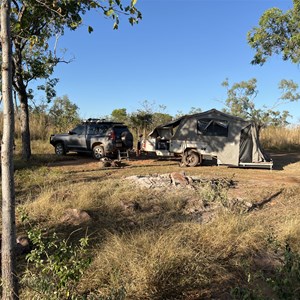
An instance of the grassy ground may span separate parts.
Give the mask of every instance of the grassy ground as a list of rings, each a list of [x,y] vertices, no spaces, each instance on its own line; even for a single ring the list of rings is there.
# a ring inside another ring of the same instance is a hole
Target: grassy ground
[[[32,147],[34,155],[29,165],[16,158],[15,168],[16,196],[18,207],[26,210],[32,222],[43,227],[45,236],[54,231],[62,237],[68,238],[75,242],[88,233],[90,239],[89,254],[92,258],[91,265],[84,273],[77,286],[79,293],[84,294],[94,293],[100,299],[296,299],[299,294],[300,272],[298,254],[300,250],[300,170],[300,154],[274,154],[275,170],[236,169],[209,165],[195,168],[180,168],[178,162],[170,160],[160,161],[150,158],[129,161],[122,169],[100,168],[99,163],[86,156],[69,155],[62,159],[54,156],[52,147],[46,143],[34,142]],[[124,179],[132,175],[165,174],[182,171],[189,175],[208,180],[214,179],[232,181],[234,185],[217,189],[208,184],[200,185],[193,189],[180,188],[168,190],[162,189],[145,189]],[[86,211],[92,217],[89,222],[78,225],[62,223],[62,218],[67,208],[74,208]],[[21,214],[17,212],[18,235],[24,233],[26,226],[21,221]],[[32,299],[33,292],[22,286],[22,299]],[[253,209],[242,209],[234,203],[250,204]],[[19,261],[20,275],[25,265],[23,256]]]

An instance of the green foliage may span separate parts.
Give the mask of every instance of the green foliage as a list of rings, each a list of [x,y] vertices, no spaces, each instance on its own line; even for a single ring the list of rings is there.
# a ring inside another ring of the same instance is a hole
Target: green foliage
[[[214,203],[219,203],[224,207],[228,207],[228,191],[233,181],[233,179],[222,179],[216,180],[212,179],[212,180],[204,183],[200,183],[200,184],[196,190],[203,202],[204,206],[212,205]]]
[[[130,126],[133,128],[137,129],[138,132],[140,132],[148,130],[151,128],[153,115],[150,113],[149,113],[141,111],[140,112],[134,113],[130,115]]]
[[[188,114],[195,114],[203,112],[202,111],[202,109],[201,108],[191,107],[191,108]]]
[[[168,122],[172,120],[172,116],[166,113],[165,114],[166,106],[162,105],[156,105],[155,101],[151,102],[147,100],[141,102],[141,108],[129,115],[129,119],[128,121],[130,127],[135,129],[138,134],[142,132],[145,134],[153,129],[158,126]]]
[[[55,87],[59,80],[60,79],[56,78],[51,79],[49,78],[45,81],[47,82],[43,85],[39,85],[37,88],[40,90],[41,90],[45,91],[46,97],[48,103],[56,96],[56,92]]]
[[[271,236],[268,241],[276,253],[281,252],[282,250],[282,259],[279,266],[270,274],[266,275],[261,271],[257,271],[252,274],[245,274],[247,277],[247,286],[242,287],[238,286],[231,290],[231,295],[233,299],[258,300],[270,299],[287,300],[299,299],[300,283],[300,255],[292,250],[287,242],[283,252],[282,247],[275,237]],[[257,288],[256,280],[264,284],[265,288]],[[266,288],[271,287],[271,292]],[[267,296],[263,294],[268,291]]]
[[[121,108],[119,109],[114,109],[111,114],[112,120],[118,122],[122,122],[126,123],[128,121],[128,117],[127,113],[126,108]]]
[[[154,128],[160,125],[165,124],[171,121],[172,120],[172,116],[166,113],[160,112],[157,112],[153,113],[152,121],[153,127]]]
[[[248,288],[238,287],[234,287],[236,288],[232,289],[230,293],[231,299],[236,300],[265,300],[265,299],[255,295],[255,292]]]
[[[31,226],[27,233],[29,238],[33,245],[33,249],[26,257],[28,264],[26,269],[22,277],[21,284],[32,292],[30,292],[31,299],[45,299],[49,300],[68,299],[82,299],[76,290],[76,285],[86,269],[90,265],[91,259],[87,255],[88,237],[81,238],[78,245],[73,245],[67,240],[59,238],[57,234],[53,233],[50,237],[45,237],[42,232],[41,228],[35,226]],[[23,215],[23,222],[27,217]]]
[[[299,63],[300,59],[300,34],[299,30],[300,22],[300,0],[293,0],[293,8],[285,12],[284,12],[278,8],[272,8],[264,12],[260,19],[258,27],[254,27],[248,34],[248,43],[256,52],[251,64],[263,64],[266,62],[267,58],[275,54],[282,55],[283,60],[289,60],[295,63]]]
[[[297,92],[298,88],[298,84],[294,82],[291,80],[286,80],[284,79],[279,82],[278,87],[281,90],[282,94],[279,99],[280,101],[289,102],[294,102],[299,100],[300,98],[300,94]]]
[[[283,258],[283,262],[281,266],[277,269],[274,276],[267,278],[267,282],[271,284],[273,290],[279,299],[296,299],[299,297],[300,285],[300,257],[299,253],[293,251],[288,243],[286,243]]]
[[[56,128],[59,132],[66,131],[68,130],[75,125],[80,122],[80,120],[78,112],[78,106],[70,101],[68,97],[69,96],[64,95],[66,96],[56,98],[53,103],[53,105],[50,109],[49,111],[49,115]]]
[[[276,106],[290,102],[297,101],[300,99],[300,95],[297,91],[298,85],[291,80],[281,80],[278,86],[282,93],[279,99],[274,104],[272,107],[263,106],[262,108],[257,108],[254,101],[259,92],[257,88],[257,80],[253,77],[251,80],[235,83],[230,87],[228,79],[225,80],[222,84],[227,90],[227,98],[225,102],[226,107],[225,112],[229,113],[242,118],[252,120],[260,128],[265,125],[284,126],[288,124],[287,119],[290,115],[288,111],[282,111],[276,110]]]

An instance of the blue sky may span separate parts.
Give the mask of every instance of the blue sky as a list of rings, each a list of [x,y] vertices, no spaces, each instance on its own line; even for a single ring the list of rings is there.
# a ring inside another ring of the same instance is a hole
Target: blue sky
[[[221,109],[226,98],[226,90],[220,85],[227,77],[231,83],[257,77],[259,94],[256,100],[257,106],[272,106],[280,96],[277,86],[281,79],[292,79],[300,85],[300,68],[289,62],[283,62],[280,57],[273,57],[263,66],[254,66],[250,64],[254,52],[247,44],[246,36],[248,31],[257,24],[260,16],[267,8],[276,7],[286,10],[292,6],[292,1],[282,0],[139,0],[137,6],[142,11],[143,19],[139,24],[132,27],[123,17],[118,31],[112,31],[112,21],[94,13],[86,15],[83,26],[74,32],[68,32],[60,39],[58,48],[67,48],[66,58],[74,57],[73,63],[58,65],[54,76],[61,78],[57,88],[58,96],[68,95],[71,101],[78,104],[80,115],[84,118],[108,115],[116,108],[126,108],[129,113],[141,108],[141,103],[145,100],[155,104],[156,108],[160,105],[166,105],[166,112],[174,116],[179,111],[187,114],[192,107],[200,108],[204,111],[213,108]],[[299,124],[300,116],[300,102],[283,106],[280,108],[289,110],[294,117],[291,121]],[[87,25],[92,25],[95,31],[88,35]]]

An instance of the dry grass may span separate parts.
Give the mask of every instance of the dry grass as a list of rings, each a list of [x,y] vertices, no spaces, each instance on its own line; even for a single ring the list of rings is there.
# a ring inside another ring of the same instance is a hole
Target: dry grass
[[[28,211],[30,218],[46,229],[58,231],[59,235],[66,236],[79,227],[83,229],[74,238],[85,234],[86,227],[91,238],[90,252],[92,259],[92,264],[79,284],[79,291],[86,292],[92,291],[96,294],[109,297],[125,289],[127,299],[232,299],[230,292],[235,287],[245,287],[252,289],[248,282],[248,275],[272,269],[279,260],[274,251],[274,240],[281,245],[288,241],[293,250],[300,251],[300,204],[300,189],[295,185],[290,186],[281,181],[283,192],[276,198],[261,209],[242,214],[223,208],[213,213],[212,220],[203,224],[196,218],[186,213],[185,207],[189,200],[201,201],[213,192],[212,190],[179,189],[171,191],[141,189],[125,180],[124,176],[136,174],[150,174],[171,172],[180,170],[177,165],[166,162],[158,162],[152,166],[140,166],[115,170],[85,169],[84,165],[80,168],[54,168],[48,163],[57,159],[51,154],[53,149],[37,144],[33,147],[35,159],[30,166],[23,165],[16,170],[16,186],[19,203]],[[189,174],[209,178],[234,178],[238,186],[229,193],[222,191],[219,201],[237,197],[255,202],[273,195],[279,188],[276,178],[281,179],[292,175],[296,179],[297,174],[288,170],[273,171],[243,170],[212,167],[184,169]],[[67,208],[75,208],[87,211],[93,219],[90,223],[79,226],[61,224],[61,218]],[[251,190],[250,194],[240,194],[239,187],[245,185]],[[263,185],[263,181],[267,176],[273,180]],[[18,231],[24,230],[19,222]]]
[[[297,127],[268,127],[262,130],[261,135],[261,141],[264,147],[264,148],[274,150],[288,151],[299,150],[300,148],[300,126],[295,126]]]
[[[251,263],[252,258],[267,252],[267,238],[269,231],[257,220],[245,215],[236,215],[230,212],[223,211],[213,222],[204,225],[185,218],[183,211],[184,204],[189,197],[195,197],[195,191],[184,191],[173,193],[150,192],[146,190],[140,191],[122,180],[105,179],[99,182],[63,184],[47,189],[43,189],[36,199],[25,205],[32,219],[52,227],[59,224],[62,215],[66,208],[75,208],[87,210],[93,215],[92,235],[94,259],[91,267],[88,271],[80,284],[83,291],[92,290],[107,296],[114,292],[124,288],[128,299],[184,299],[202,297],[210,298],[221,293],[228,293],[242,273],[245,266]],[[138,202],[142,210],[124,209],[124,204],[128,204]]]
[[[234,278],[241,272],[247,258],[266,249],[266,243],[263,237],[267,234],[261,227],[254,224],[250,226],[243,218],[228,214],[224,214],[213,223],[205,226],[194,223],[178,223],[163,231],[143,231],[123,236],[110,235],[95,258],[88,277],[81,283],[87,288],[97,288],[103,293],[118,289],[123,286],[129,299],[184,299],[190,295],[201,297],[212,297],[212,289],[217,287],[221,290],[227,285],[233,284]]]

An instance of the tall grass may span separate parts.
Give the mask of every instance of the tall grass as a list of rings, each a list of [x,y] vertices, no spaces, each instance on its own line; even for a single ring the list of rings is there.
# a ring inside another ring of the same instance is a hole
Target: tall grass
[[[268,127],[263,129],[261,133],[261,142],[265,149],[285,151],[291,151],[300,149],[300,126],[293,127]]]
[[[298,231],[295,227],[300,224],[291,218],[287,228],[282,221],[278,227],[276,215],[268,221],[266,215],[258,215],[237,214],[225,209],[215,214],[214,220],[206,224],[202,224],[186,215],[185,206],[188,199],[201,200],[202,194],[193,190],[159,191],[140,189],[128,183],[127,180],[106,178],[104,172],[86,182],[74,182],[69,178],[63,178],[61,173],[56,174],[49,170],[44,169],[38,172],[35,185],[37,193],[30,193],[25,207],[32,219],[49,227],[61,226],[60,220],[66,209],[75,208],[88,211],[92,217],[92,223],[88,224],[91,234],[93,261],[91,266],[80,283],[79,290],[84,293],[92,292],[106,300],[112,294],[126,293],[126,299],[203,299],[216,298],[227,293],[241,281],[246,270],[250,269],[254,258],[269,256],[268,238],[276,226],[281,240],[288,236],[296,238]],[[289,196],[295,198],[298,193],[294,190]],[[283,220],[288,214],[287,209],[281,216]],[[54,183],[46,186],[45,182]],[[134,203],[140,204],[135,208]]]
[[[31,139],[34,140],[47,140],[51,134],[58,133],[60,133],[60,129],[56,126],[47,113],[34,113],[30,114],[30,131]],[[17,111],[15,114],[15,138],[20,140],[21,136],[21,130],[19,113]],[[71,129],[78,124],[75,123],[70,123],[68,129]],[[4,123],[3,122],[3,115],[1,111],[0,113],[0,124]],[[2,126],[0,126],[0,135],[2,135]]]
[[[210,224],[205,226],[192,222],[180,222],[162,231],[141,231],[123,236],[110,235],[100,251],[95,258],[90,272],[82,283],[87,289],[96,288],[104,294],[109,293],[111,289],[116,290],[123,286],[127,292],[128,299],[201,299],[205,297],[210,298],[214,288],[216,292],[214,296],[230,286],[242,271],[248,259],[252,256],[265,250],[267,245],[264,238],[265,232],[259,224],[250,223],[244,218],[230,214],[224,214]]]

